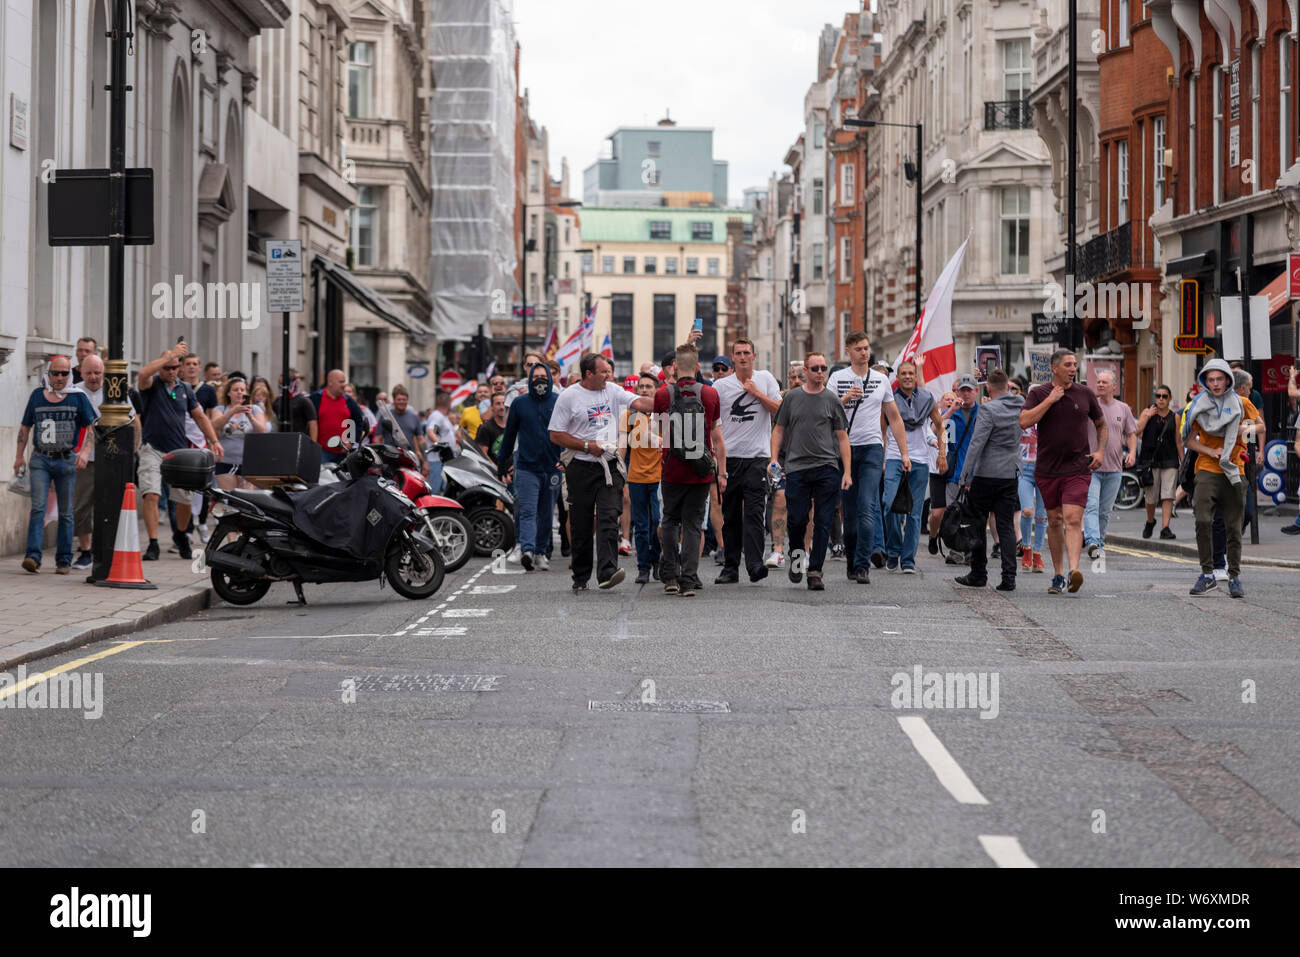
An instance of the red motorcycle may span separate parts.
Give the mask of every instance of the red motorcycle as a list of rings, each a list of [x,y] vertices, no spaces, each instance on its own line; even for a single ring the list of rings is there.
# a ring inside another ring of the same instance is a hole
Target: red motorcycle
[[[386,445],[370,445],[371,449],[377,454],[380,475],[394,482],[406,497],[415,503],[425,521],[426,529],[439,547],[447,572],[454,572],[465,565],[473,553],[473,530],[460,503],[453,499],[433,494],[432,488],[421,472],[421,462],[412,450]],[[446,459],[445,446],[438,446],[437,450]]]

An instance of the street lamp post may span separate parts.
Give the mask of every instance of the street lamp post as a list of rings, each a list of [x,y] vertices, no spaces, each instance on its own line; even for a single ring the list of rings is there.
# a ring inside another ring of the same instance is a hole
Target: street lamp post
[[[861,128],[872,128],[878,126],[884,126],[915,129],[916,138],[916,159],[913,172],[916,185],[915,212],[916,219],[915,230],[915,312],[918,320],[921,314],[922,280],[922,189],[923,127],[921,123],[910,124],[861,119],[845,117],[843,123],[846,127]]]
[[[521,204],[524,212],[523,223],[522,281],[520,285],[520,289],[522,302],[521,349],[519,360],[520,364],[521,376],[524,374],[523,365],[527,350],[526,346],[527,330],[527,286],[528,278],[527,267],[528,237],[528,222],[527,211],[531,208],[540,208],[551,207],[572,208],[582,206],[582,202],[574,200],[566,200],[561,202],[533,204]]]

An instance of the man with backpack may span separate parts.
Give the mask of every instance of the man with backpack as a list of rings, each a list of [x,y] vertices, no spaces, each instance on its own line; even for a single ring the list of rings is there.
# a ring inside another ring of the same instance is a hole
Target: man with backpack
[[[720,403],[716,389],[697,381],[698,353],[693,344],[678,346],[675,355],[676,381],[658,388],[654,400],[654,413],[667,413],[668,428],[663,456],[662,481],[663,516],[660,527],[662,552],[660,576],[667,593],[691,598],[702,584],[698,576],[702,527],[711,484],[716,480],[724,492],[726,476],[715,464],[725,461],[725,450],[719,425]]]

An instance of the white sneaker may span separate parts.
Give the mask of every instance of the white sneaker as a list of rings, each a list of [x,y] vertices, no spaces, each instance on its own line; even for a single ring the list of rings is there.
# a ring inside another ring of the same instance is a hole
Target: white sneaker
[[[765,562],[765,566],[769,568],[779,568],[784,567],[785,559],[783,552],[774,549]]]
[[[1227,581],[1229,577],[1226,568],[1215,568],[1213,572],[1213,577],[1218,581]]]
[[[514,564],[519,564],[521,561],[521,546],[517,543],[507,556],[507,562]]]
[[[202,543],[206,545],[209,541],[211,536],[211,530],[205,525],[199,525],[197,528],[198,536]]]
[[[540,571],[545,571],[549,570],[549,559],[544,555],[541,554],[534,556],[534,569]]]

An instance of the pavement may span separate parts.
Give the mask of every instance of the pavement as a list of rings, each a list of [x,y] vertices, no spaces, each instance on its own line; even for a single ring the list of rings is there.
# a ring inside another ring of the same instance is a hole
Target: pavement
[[[1185,503],[1170,526],[1177,538],[1173,540],[1160,540],[1161,512],[1156,511],[1156,526],[1150,539],[1143,539],[1141,534],[1146,521],[1145,507],[1141,505],[1129,510],[1116,509],[1112,515],[1106,534],[1107,544],[1198,559],[1195,535],[1194,517],[1190,503]],[[1289,536],[1282,533],[1282,528],[1293,523],[1296,516],[1296,505],[1276,506],[1259,505],[1259,544],[1251,544],[1249,527],[1243,534],[1242,567],[1272,567],[1300,569],[1300,536]]]
[[[52,549],[47,549],[40,571],[34,575],[21,568],[22,554],[0,557],[0,670],[53,653],[133,633],[139,630],[185,618],[209,606],[211,593],[208,573],[195,573],[190,563],[166,552],[166,538],[159,543],[164,550],[161,560],[143,563],[144,575],[157,589],[112,588],[86,584],[89,570],[74,570],[68,575],[56,575]],[[148,543],[141,523],[141,541]]]

